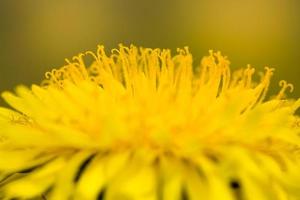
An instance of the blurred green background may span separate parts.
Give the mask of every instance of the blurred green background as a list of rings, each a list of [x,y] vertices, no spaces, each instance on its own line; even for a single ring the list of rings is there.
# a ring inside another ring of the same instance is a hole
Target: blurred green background
[[[0,90],[11,90],[17,85],[21,83],[28,85],[32,83],[38,83],[43,79],[45,71],[64,64],[64,58],[70,58],[74,55],[87,50],[96,50],[96,44],[104,44],[107,50],[116,47],[119,43],[140,45],[150,47],[170,48],[174,50],[178,47],[189,46],[197,64],[209,49],[219,50],[229,57],[233,68],[243,67],[249,64],[262,71],[265,65],[277,68],[272,83],[272,92],[275,93],[278,89],[278,81],[284,79],[295,85],[295,90],[291,97],[300,97],[300,65],[299,61],[300,55],[300,0],[221,0],[217,1],[205,0],[109,0],[0,0]]]

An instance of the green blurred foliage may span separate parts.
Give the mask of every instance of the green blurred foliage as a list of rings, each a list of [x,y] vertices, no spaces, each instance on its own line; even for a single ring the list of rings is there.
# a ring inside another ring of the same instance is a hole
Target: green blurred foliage
[[[276,71],[272,84],[272,93],[278,91],[278,81],[284,79],[295,85],[295,92],[289,96],[300,97],[300,65],[298,61],[300,57],[299,45],[300,41],[300,1],[296,0],[222,0],[216,1],[204,0],[117,0],[6,0],[0,0],[0,90],[10,90],[20,83],[28,85],[32,83],[39,83],[43,78],[46,71],[64,64],[64,58],[71,58],[81,52],[88,50],[95,50],[97,44],[105,44],[107,51],[121,43],[139,45],[149,47],[171,48],[175,51],[177,47],[189,46],[194,56],[195,65],[199,63],[202,56],[206,55],[209,49],[219,50],[229,57],[234,69],[250,64],[262,72],[264,66],[276,67]]]

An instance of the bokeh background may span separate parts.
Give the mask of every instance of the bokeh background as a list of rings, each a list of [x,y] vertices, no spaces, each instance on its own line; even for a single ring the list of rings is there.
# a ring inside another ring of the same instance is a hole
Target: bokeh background
[[[300,0],[173,0],[0,0],[0,90],[13,90],[15,86],[21,83],[28,85],[32,83],[38,83],[43,79],[45,71],[63,65],[65,59],[87,50],[96,50],[97,44],[104,44],[107,50],[116,47],[119,43],[139,45],[149,47],[171,48],[175,51],[176,47],[190,46],[196,65],[209,49],[219,50],[229,57],[233,68],[239,68],[250,64],[260,71],[265,65],[277,68],[273,79],[271,93],[275,93],[278,89],[278,81],[284,79],[295,85],[295,91],[289,97],[300,97]]]

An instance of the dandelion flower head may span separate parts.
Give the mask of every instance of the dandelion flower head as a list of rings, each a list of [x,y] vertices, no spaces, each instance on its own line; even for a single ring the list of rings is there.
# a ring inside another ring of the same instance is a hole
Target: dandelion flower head
[[[271,200],[300,199],[300,119],[295,113],[300,105],[300,100],[287,99],[285,93],[293,89],[293,85],[281,80],[278,95],[266,98],[273,69],[266,68],[259,81],[254,81],[255,70],[250,66],[231,73],[228,59],[219,52],[210,51],[208,56],[204,57],[199,66],[193,66],[192,56],[187,48],[181,49],[174,55],[167,49],[155,49],[121,46],[117,49],[113,49],[108,55],[100,45],[96,53],[90,52],[76,56],[64,66],[46,73],[46,78],[40,85],[18,86],[15,93],[5,92],[1,95],[12,108],[0,108],[0,199],[32,199],[41,198],[55,200],[77,199],[82,200],[98,199],[113,200],[196,200],[200,199],[213,200]],[[94,62],[88,63],[85,58],[92,58]]]

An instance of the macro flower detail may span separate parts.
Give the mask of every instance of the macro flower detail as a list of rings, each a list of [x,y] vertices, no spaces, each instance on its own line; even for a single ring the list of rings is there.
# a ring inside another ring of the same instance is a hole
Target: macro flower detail
[[[300,106],[300,100],[286,99],[285,90],[293,90],[293,86],[284,81],[279,82],[281,87],[277,95],[266,98],[273,69],[267,68],[259,81],[253,81],[255,72],[251,65],[231,73],[228,59],[217,52],[210,51],[208,56],[204,57],[199,66],[193,66],[192,56],[187,48],[179,49],[174,57],[169,50],[119,46],[118,50],[114,48],[109,55],[105,53],[103,46],[99,46],[96,53],[90,52],[76,56],[64,66],[46,73],[46,78],[40,85],[18,86],[15,93],[5,92],[1,95],[12,108],[0,108],[0,199],[36,199],[65,200],[69,199],[88,200],[96,199],[115,200],[196,200],[200,199],[213,200],[271,200],[300,199],[300,119],[295,113]]]

